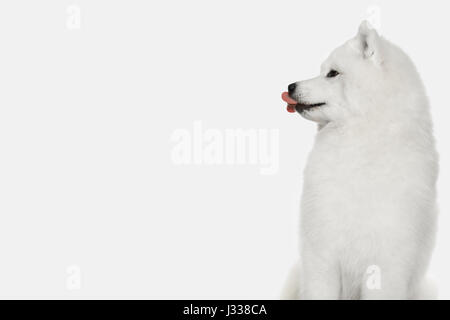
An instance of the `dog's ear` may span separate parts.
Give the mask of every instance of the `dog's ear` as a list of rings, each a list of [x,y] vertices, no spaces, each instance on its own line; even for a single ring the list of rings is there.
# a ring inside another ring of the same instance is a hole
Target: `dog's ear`
[[[373,60],[378,63],[381,63],[380,41],[380,37],[377,32],[370,24],[368,21],[363,21],[359,27],[358,33],[355,39],[356,41],[358,50],[360,51],[364,58]]]

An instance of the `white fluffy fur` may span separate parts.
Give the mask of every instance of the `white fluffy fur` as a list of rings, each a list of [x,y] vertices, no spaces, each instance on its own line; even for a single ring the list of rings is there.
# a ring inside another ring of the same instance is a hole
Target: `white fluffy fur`
[[[292,97],[298,101],[311,104],[325,102],[324,106],[305,112],[302,117],[318,122],[319,129],[304,172],[304,185],[301,205],[300,262],[288,279],[282,298],[319,299],[400,299],[425,298],[423,279],[429,262],[434,242],[436,223],[435,187],[438,169],[438,155],[435,148],[428,102],[422,82],[412,62],[403,51],[380,36],[364,21],[356,36],[335,50],[323,64],[319,77],[299,82]],[[381,273],[381,289],[369,289],[367,268],[372,265],[379,266]],[[332,79],[325,76],[331,68],[341,73]]]

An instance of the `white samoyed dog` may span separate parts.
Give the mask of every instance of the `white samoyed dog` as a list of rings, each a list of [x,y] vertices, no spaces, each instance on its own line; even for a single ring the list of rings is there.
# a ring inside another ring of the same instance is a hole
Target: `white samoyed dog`
[[[304,172],[304,183],[301,205],[300,258],[287,280],[282,298],[291,299],[418,299],[431,298],[424,279],[434,244],[437,216],[436,199],[436,182],[438,171],[438,156],[435,146],[428,100],[420,77],[409,57],[399,48],[380,36],[367,22],[363,21],[356,36],[334,50],[321,67],[320,76],[291,84],[282,97],[288,104],[288,111],[297,111],[305,118],[318,123],[318,132]]]

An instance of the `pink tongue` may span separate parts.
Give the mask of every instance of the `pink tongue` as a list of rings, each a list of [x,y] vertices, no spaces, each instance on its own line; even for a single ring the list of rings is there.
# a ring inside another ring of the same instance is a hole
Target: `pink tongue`
[[[296,112],[295,105],[291,104],[288,104],[287,107],[287,111],[291,113],[292,113]]]
[[[297,101],[296,101],[290,97],[288,92],[283,92],[281,97],[283,101],[288,102],[286,103],[296,105],[297,103]]]

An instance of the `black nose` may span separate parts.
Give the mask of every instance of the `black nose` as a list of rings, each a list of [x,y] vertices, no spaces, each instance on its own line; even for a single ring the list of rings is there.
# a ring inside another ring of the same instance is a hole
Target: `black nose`
[[[297,83],[293,83],[288,86],[288,90],[289,94],[292,94],[295,90],[297,85],[295,84]]]

